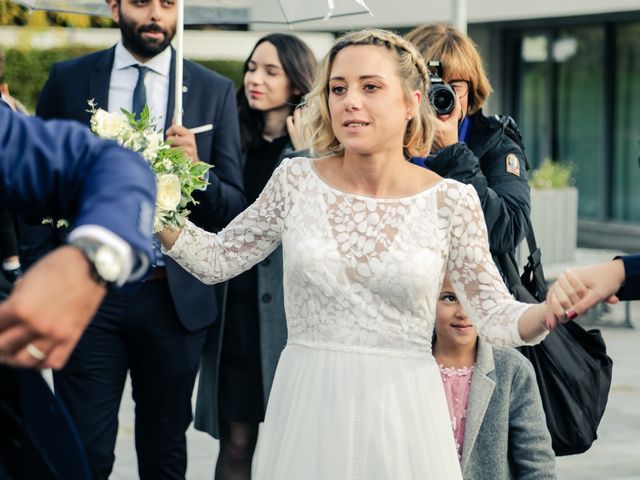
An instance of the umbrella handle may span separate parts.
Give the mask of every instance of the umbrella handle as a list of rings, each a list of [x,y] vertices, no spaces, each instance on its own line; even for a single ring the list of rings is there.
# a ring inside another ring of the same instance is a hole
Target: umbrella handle
[[[184,0],[178,0],[177,5],[177,10],[176,33],[175,38],[176,42],[175,51],[176,49],[175,88],[174,97],[175,101],[174,120],[177,125],[182,125],[183,99],[183,67],[184,45]]]

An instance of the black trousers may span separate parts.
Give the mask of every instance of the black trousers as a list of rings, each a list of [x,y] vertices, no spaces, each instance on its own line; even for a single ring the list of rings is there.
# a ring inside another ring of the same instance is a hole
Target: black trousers
[[[82,438],[94,479],[107,479],[112,471],[118,423],[118,412],[127,373],[131,372],[132,394],[135,403],[135,439],[140,479],[185,479],[187,458],[185,433],[192,419],[191,397],[207,330],[189,332],[181,324],[176,313],[166,280],[146,282],[110,292],[84,334],[65,368],[54,376],[56,391],[67,406]]]

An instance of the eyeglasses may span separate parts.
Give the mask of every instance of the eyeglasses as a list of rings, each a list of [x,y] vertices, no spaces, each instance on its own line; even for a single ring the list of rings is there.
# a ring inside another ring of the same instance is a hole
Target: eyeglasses
[[[456,79],[447,82],[453,89],[458,97],[462,97],[467,94],[469,90],[469,86],[470,82],[466,80]]]

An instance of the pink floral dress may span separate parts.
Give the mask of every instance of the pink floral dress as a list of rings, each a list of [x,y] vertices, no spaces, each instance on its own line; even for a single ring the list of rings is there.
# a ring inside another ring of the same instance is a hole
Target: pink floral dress
[[[462,454],[466,418],[467,414],[467,406],[474,366],[459,368],[449,368],[439,365],[442,380],[444,387],[455,440],[459,460]]]

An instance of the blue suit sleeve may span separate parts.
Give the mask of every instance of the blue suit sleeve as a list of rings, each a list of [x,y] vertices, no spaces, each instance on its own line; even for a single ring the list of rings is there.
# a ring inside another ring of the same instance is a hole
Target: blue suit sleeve
[[[640,300],[640,254],[635,254],[633,255],[629,255],[617,257],[623,261],[625,270],[625,282],[623,287],[616,294],[620,300]]]
[[[84,126],[66,121],[52,121],[46,122],[34,117],[26,117],[0,107],[0,199],[6,206],[31,215],[51,216],[70,219],[74,228],[83,225],[99,225],[111,231],[129,243],[134,251],[149,258],[151,254],[152,221],[155,195],[155,184],[152,173],[146,162],[138,155],[120,147],[115,143],[101,140],[86,130]]]

